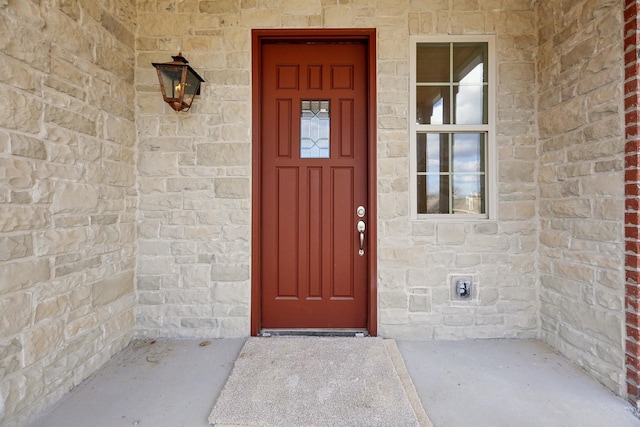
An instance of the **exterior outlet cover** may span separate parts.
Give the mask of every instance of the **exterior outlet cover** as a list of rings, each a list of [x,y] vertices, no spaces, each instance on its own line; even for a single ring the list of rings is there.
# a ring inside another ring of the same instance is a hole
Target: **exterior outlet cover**
[[[457,275],[455,276],[451,276],[451,299],[454,301],[469,301],[474,299],[473,279],[472,276],[466,275]]]
[[[456,290],[457,296],[461,299],[465,299],[470,298],[472,294],[471,291],[471,281],[463,279],[461,279],[456,282]]]

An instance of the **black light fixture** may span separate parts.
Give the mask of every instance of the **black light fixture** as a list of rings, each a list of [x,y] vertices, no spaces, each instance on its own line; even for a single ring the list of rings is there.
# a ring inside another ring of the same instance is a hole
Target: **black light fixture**
[[[164,101],[166,102],[177,112],[184,110],[187,111],[191,106],[196,95],[200,95],[200,85],[204,81],[191,66],[188,65],[188,62],[179,51],[178,56],[172,56],[173,61],[165,63],[151,63],[156,69],[161,88]]]

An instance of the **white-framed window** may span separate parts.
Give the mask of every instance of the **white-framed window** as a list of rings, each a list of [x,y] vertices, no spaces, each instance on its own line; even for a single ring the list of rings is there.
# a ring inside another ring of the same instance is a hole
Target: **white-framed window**
[[[413,219],[493,219],[496,215],[497,174],[495,132],[495,95],[496,83],[494,41],[493,36],[412,36],[411,41],[410,135],[411,143],[411,206]]]

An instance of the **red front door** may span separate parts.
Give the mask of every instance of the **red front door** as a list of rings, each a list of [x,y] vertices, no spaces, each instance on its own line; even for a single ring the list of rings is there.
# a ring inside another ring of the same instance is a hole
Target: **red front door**
[[[365,43],[281,43],[264,43],[261,48],[260,105],[260,281],[261,327],[266,329],[325,328],[366,328],[368,308],[367,283],[367,267],[369,260],[367,232],[367,180],[368,112],[367,51]],[[361,252],[361,234],[357,228],[360,221],[365,224],[364,239]]]

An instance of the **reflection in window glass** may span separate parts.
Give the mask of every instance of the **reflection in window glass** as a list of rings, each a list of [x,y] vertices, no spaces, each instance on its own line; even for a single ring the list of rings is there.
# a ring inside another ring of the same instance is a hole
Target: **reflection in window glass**
[[[468,125],[488,123],[488,95],[487,91],[488,77],[486,64],[487,52],[487,43],[452,43],[440,44],[418,44],[417,48],[416,69],[416,124],[461,124]]]
[[[422,133],[417,134],[416,154],[417,158],[416,160],[417,168],[417,172],[427,172],[427,147],[426,140],[429,134]]]
[[[455,95],[455,117],[454,122],[457,124],[483,124],[487,123],[487,103],[486,86],[481,82],[477,84],[470,83],[474,80],[481,78],[482,70],[482,64],[480,64],[473,70],[461,81],[459,86],[454,87]]]
[[[455,174],[453,177],[453,202],[452,213],[457,214],[478,214],[484,212],[484,189],[483,180],[479,175],[471,174]]]
[[[417,68],[416,81],[420,83],[424,83],[441,82],[445,83],[450,81],[450,43],[433,43],[429,44],[417,44]]]
[[[447,172],[449,169],[449,151],[448,134],[430,133],[426,134],[427,142],[427,172],[434,173]]]
[[[486,63],[487,51],[487,43],[452,43],[453,53],[453,61],[454,67],[453,71],[452,82],[469,83],[485,83],[488,81],[486,71],[483,65]]]
[[[418,213],[431,214],[485,214],[485,165],[486,135],[482,133],[444,133],[418,133],[416,142],[418,167],[417,186],[417,203]]]
[[[451,105],[450,86],[422,86],[417,88],[416,94],[417,98],[417,122],[420,124],[450,124],[450,119],[449,106]]]
[[[330,125],[329,100],[303,100],[301,103],[301,128],[300,158],[330,158]]]
[[[415,208],[418,214],[453,214],[480,217],[492,215],[487,186],[490,181],[489,164],[489,136],[493,129],[489,122],[495,120],[488,107],[494,90],[489,88],[490,65],[489,56],[491,43],[487,38],[477,41],[470,37],[460,38],[452,37],[451,42],[416,42],[412,74],[415,98],[411,113],[417,125],[411,127],[414,134],[415,174]]]
[[[484,172],[484,165],[482,161],[484,157],[484,134],[476,133],[457,133],[453,135],[453,169],[454,173],[467,172],[479,173]]]

